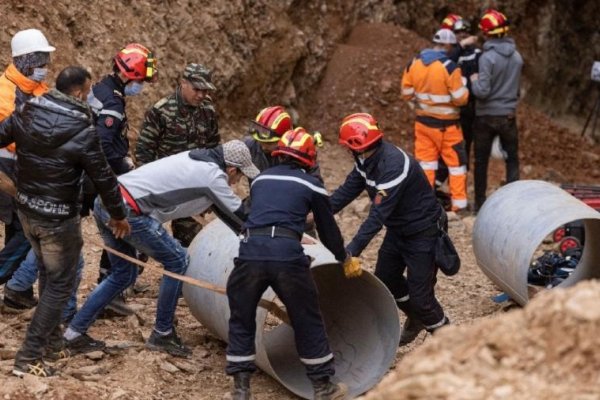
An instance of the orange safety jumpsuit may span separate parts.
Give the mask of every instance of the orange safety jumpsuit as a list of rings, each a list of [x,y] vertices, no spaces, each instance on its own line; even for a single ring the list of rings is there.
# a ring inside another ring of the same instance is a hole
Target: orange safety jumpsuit
[[[435,181],[435,173],[438,168],[438,162],[440,155],[448,167],[449,173],[449,186],[453,210],[464,209],[467,205],[466,178],[466,154],[463,136],[460,124],[460,112],[459,107],[466,104],[468,100],[469,92],[462,80],[460,68],[441,50],[426,49],[410,62],[402,75],[402,95],[403,99],[416,102],[415,143],[415,157],[425,172],[430,183],[433,188]]]

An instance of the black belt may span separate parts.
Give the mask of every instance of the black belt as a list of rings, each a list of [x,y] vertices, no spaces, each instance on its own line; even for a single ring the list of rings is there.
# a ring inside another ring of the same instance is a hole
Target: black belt
[[[297,240],[301,240],[302,235],[293,230],[284,227],[276,226],[267,226],[269,227],[254,228],[246,229],[244,233],[244,240],[251,236],[269,236],[273,238],[278,237],[288,238]]]

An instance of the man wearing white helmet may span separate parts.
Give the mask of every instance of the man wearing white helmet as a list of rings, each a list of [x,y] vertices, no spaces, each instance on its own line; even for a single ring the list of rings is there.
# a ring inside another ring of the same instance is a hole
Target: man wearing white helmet
[[[12,62],[0,77],[0,121],[4,120],[31,97],[45,94],[48,90],[48,86],[44,83],[47,73],[47,66],[50,62],[50,53],[56,49],[49,44],[43,33],[36,29],[28,29],[17,32],[11,40]],[[0,219],[5,225],[5,247],[0,253],[0,284],[9,279],[26,255],[31,247],[24,234],[16,214],[16,210],[12,196],[0,192]],[[17,290],[14,284],[12,290],[9,283],[5,288],[4,302],[10,304],[10,308],[25,309],[35,306],[36,302],[31,287],[26,290]],[[0,170],[15,180],[15,146],[12,144],[0,150]]]

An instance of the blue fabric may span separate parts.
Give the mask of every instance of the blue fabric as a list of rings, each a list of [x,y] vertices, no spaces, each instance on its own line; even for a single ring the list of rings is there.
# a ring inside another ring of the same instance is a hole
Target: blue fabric
[[[131,227],[131,234],[123,239],[116,239],[107,225],[110,217],[98,199],[95,201],[94,214],[101,235],[106,245],[134,258],[136,249],[153,258],[164,266],[165,270],[184,275],[188,264],[188,258],[185,250],[178,241],[171,236],[163,227],[161,223],[151,217],[136,214],[129,210],[128,221]],[[138,274],[138,268],[133,264],[112,254],[108,254],[111,264],[111,274],[97,286],[70,324],[70,328],[80,333],[85,333],[96,319],[98,315],[110,301],[122,291],[135,282]],[[169,332],[173,327],[173,318],[183,282],[163,275],[158,294],[155,330],[162,332]]]
[[[104,153],[108,161],[127,157],[129,148],[129,142],[126,135],[127,129],[127,119],[126,115],[122,120],[114,116],[102,114],[98,116],[96,123],[96,129],[100,138]],[[102,104],[102,109],[111,111],[125,115],[125,99],[123,93],[124,89],[123,85],[118,78],[112,75],[107,75],[101,81],[94,85],[92,89],[94,95]]]
[[[25,291],[32,287],[38,277],[38,259],[32,248],[27,254],[27,256],[20,265],[6,285],[12,290],[19,291]],[[77,293],[82,274],[84,263],[83,254],[81,253],[78,262],[75,285],[67,304],[63,311],[62,320],[69,320],[77,311]]]
[[[444,62],[447,57],[446,52],[442,50],[427,49],[420,51],[419,57],[425,65],[429,65],[438,60],[442,62]]]

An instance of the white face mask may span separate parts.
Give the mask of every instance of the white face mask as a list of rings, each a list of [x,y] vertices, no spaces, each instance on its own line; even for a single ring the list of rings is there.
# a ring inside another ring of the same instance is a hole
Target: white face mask
[[[31,76],[30,75],[30,79],[37,82],[41,82],[45,80],[48,74],[48,69],[46,68],[34,68],[34,70]]]
[[[125,96],[134,96],[139,95],[142,91],[144,86],[143,82],[137,81],[133,81],[125,87],[124,92]]]

